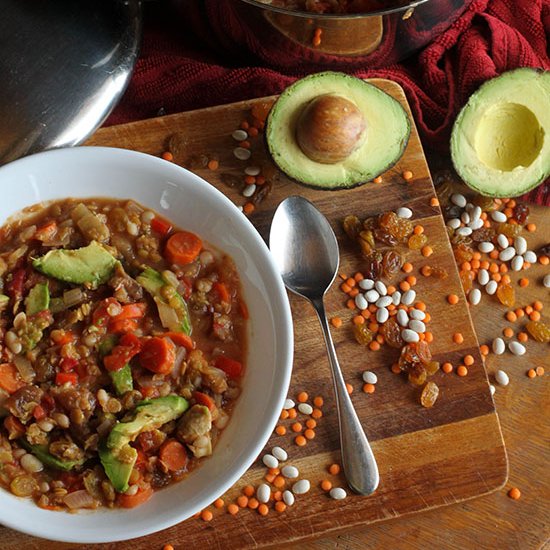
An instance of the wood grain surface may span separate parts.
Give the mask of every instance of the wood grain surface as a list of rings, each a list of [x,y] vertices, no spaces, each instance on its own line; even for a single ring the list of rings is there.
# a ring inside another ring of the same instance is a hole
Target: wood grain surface
[[[472,354],[475,361],[467,377],[437,373],[432,379],[441,387],[441,396],[434,409],[423,409],[418,402],[419,391],[389,371],[398,354],[386,346],[376,353],[360,347],[351,337],[351,312],[345,308],[344,294],[334,285],[327,298],[327,311],[346,320],[342,328],[332,331],[345,377],[355,388],[352,398],[378,458],[381,474],[381,486],[371,498],[352,496],[341,502],[330,500],[318,487],[322,478],[330,477],[335,485],[344,485],[344,478],[327,476],[326,465],[338,460],[338,438],[329,371],[319,325],[309,304],[291,296],[296,336],[294,371],[290,394],[293,398],[300,389],[326,398],[315,438],[305,447],[296,447],[290,435],[272,437],[268,447],[278,443],[289,450],[290,459],[312,483],[311,493],[298,497],[295,507],[281,515],[273,511],[264,519],[252,510],[242,510],[235,519],[222,510],[214,512],[214,521],[206,523],[194,518],[163,532],[129,542],[115,544],[117,548],[157,548],[168,541],[176,547],[248,548],[299,544],[301,548],[330,547],[342,543],[349,548],[410,548],[469,547],[463,536],[464,523],[448,524],[435,519],[452,515],[457,506],[371,526],[380,521],[459,502],[496,490],[507,481],[507,460],[482,361],[439,209],[429,206],[434,189],[415,128],[402,161],[384,175],[382,183],[339,192],[322,192],[300,187],[281,177],[250,218],[264,236],[277,203],[290,193],[308,197],[327,216],[337,233],[341,249],[341,270],[351,274],[362,267],[360,258],[341,230],[341,218],[348,213],[364,217],[407,204],[425,229],[435,253],[428,259],[410,250],[407,258],[415,264],[418,298],[426,302],[433,321],[430,326],[435,338],[431,347],[436,358],[459,364],[464,355]],[[99,130],[88,144],[123,147],[160,155],[175,134],[185,145],[185,158],[200,154],[215,155],[221,164],[218,170],[198,169],[194,170],[241,205],[245,201],[238,191],[221,183],[220,176],[225,173],[240,174],[245,165],[268,163],[260,137],[252,143],[253,157],[247,164],[233,158],[231,132],[248,116],[251,105],[264,100],[258,100],[160,118]],[[1,528],[2,548],[77,548],[72,546],[46,542]],[[482,340],[494,337],[502,318],[502,309],[486,303],[479,307]],[[266,471],[258,461],[225,499],[228,503],[247,482],[258,484]],[[416,271],[425,264],[444,266],[451,275],[444,281],[422,278]],[[375,394],[361,393],[361,372],[367,368],[376,371],[379,380]],[[543,428],[537,425],[523,446],[531,451],[541,449]],[[394,83],[376,79],[374,83],[406,104],[402,90]],[[449,308],[444,297],[451,291],[462,297],[456,306]],[[519,384],[545,384],[545,379],[528,380],[523,374],[518,374]],[[459,331],[465,336],[463,345],[452,344],[452,333]],[[540,541],[541,527],[536,524],[529,542]],[[531,398],[518,394],[511,404],[521,406]],[[411,170],[415,178],[407,184],[401,176],[403,170]],[[506,507],[522,505],[500,495],[486,499],[503,498]],[[497,396],[514,395],[509,388],[497,392]],[[470,510],[476,503],[459,504],[461,510]],[[307,539],[325,536],[322,540],[306,544]],[[336,538],[336,534],[353,529],[353,533]],[[496,517],[491,523],[506,524],[506,520]],[[490,357],[489,367],[492,371],[497,364]],[[542,392],[538,401],[540,413],[543,402]],[[497,359],[510,362],[510,354]],[[498,540],[499,534],[493,529],[493,540]],[[546,360],[541,347],[540,361]]]

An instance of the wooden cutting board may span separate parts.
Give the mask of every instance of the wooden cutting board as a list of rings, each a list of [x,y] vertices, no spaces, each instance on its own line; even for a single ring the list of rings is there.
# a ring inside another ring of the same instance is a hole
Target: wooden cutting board
[[[354,388],[352,399],[368,435],[379,464],[381,481],[378,491],[371,497],[350,496],[342,501],[331,500],[319,487],[321,479],[330,479],[334,486],[346,486],[342,476],[329,476],[326,466],[339,460],[339,440],[330,373],[319,324],[309,303],[290,295],[295,331],[295,356],[290,398],[303,390],[324,397],[323,416],[318,421],[315,438],[304,447],[296,446],[290,420],[280,421],[289,430],[285,436],[273,435],[266,448],[279,444],[289,452],[289,463],[298,467],[302,476],[311,481],[311,492],[297,497],[296,504],[281,514],[272,509],[266,517],[246,508],[235,517],[213,507],[214,520],[208,523],[196,517],[163,532],[116,545],[117,549],[158,548],[169,542],[177,548],[254,548],[287,544],[457,502],[491,492],[504,484],[507,477],[507,457],[481,357],[439,207],[429,206],[435,193],[416,129],[413,127],[407,149],[399,163],[382,176],[384,182],[336,192],[319,191],[299,186],[281,176],[249,218],[263,236],[267,236],[273,212],[283,198],[295,194],[308,198],[327,216],[338,237],[341,253],[341,272],[352,274],[361,269],[361,258],[342,230],[341,221],[347,213],[363,218],[405,205],[413,210],[415,223],[422,223],[435,254],[426,259],[417,251],[406,252],[415,269],[417,298],[425,302],[432,318],[429,328],[435,336],[431,348],[437,361],[450,361],[457,367],[467,353],[476,359],[467,377],[439,372],[431,378],[440,388],[440,398],[431,410],[419,405],[419,391],[389,369],[399,353],[385,346],[377,352],[359,346],[352,337],[351,311],[345,307],[346,297],[335,283],[326,298],[328,316],[341,316],[345,323],[332,331],[345,378]],[[265,98],[157,118],[99,130],[87,145],[114,146],[160,155],[172,144],[179,143],[175,161],[190,159],[195,171],[241,206],[246,202],[240,191],[221,182],[224,174],[242,175],[245,165],[270,165],[261,136],[251,140],[252,159],[239,162],[231,153],[236,144],[231,134],[250,114],[251,106],[275,99]],[[22,547],[47,549],[75,547],[45,542],[1,528],[0,533],[6,550]],[[224,497],[227,504],[235,499],[247,482],[257,486],[267,472],[259,459],[237,486]],[[411,115],[402,89],[393,82],[377,79],[370,81],[397,99]],[[379,381],[373,394],[362,393],[361,373],[368,368],[376,372]],[[419,270],[425,264],[444,267],[450,275],[444,281],[421,276]],[[219,160],[219,169],[196,168],[200,154]],[[449,292],[460,296],[459,304],[450,307],[445,300]],[[459,331],[465,339],[461,345],[454,344],[451,336]],[[405,169],[413,172],[413,179],[406,183],[401,175]],[[299,413],[298,419],[303,425],[307,417]],[[406,274],[400,273],[395,280],[401,281]]]

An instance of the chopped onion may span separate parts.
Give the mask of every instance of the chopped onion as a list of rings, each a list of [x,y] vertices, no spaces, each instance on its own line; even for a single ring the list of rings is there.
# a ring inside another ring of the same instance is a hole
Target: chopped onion
[[[176,326],[179,322],[178,318],[177,313],[174,309],[160,300],[155,300],[158,308],[159,316],[161,323],[164,328],[170,328]]]
[[[21,377],[24,381],[28,383],[32,382],[36,374],[34,370],[30,361],[26,358],[20,355],[16,355],[13,360],[14,363]]]
[[[67,494],[63,499],[65,504],[71,509],[89,508],[95,506],[95,499],[85,490],[78,490]]]
[[[110,231],[107,225],[103,222],[90,210],[83,204],[80,203],[71,211],[71,217],[85,237],[91,240],[92,239],[102,242],[107,242],[110,237]]]
[[[81,288],[74,288],[69,290],[68,290],[63,293],[63,300],[64,304],[67,308],[79,304],[83,302],[85,298],[84,294]]]
[[[174,365],[171,371],[171,375],[174,379],[178,377],[180,373],[181,366],[187,354],[187,350],[183,347],[178,347],[175,357]]]

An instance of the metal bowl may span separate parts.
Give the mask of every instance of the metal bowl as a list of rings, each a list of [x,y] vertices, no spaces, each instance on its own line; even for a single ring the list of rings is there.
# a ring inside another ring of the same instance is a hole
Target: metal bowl
[[[364,13],[336,14],[321,14],[287,9],[257,0],[225,0],[252,36],[261,37],[261,55],[267,62],[272,51],[277,59],[277,52],[288,52],[288,62],[278,62],[277,65],[295,64],[298,57],[303,65],[323,66],[345,64],[348,68],[355,63],[360,68],[377,68],[399,62],[426,45],[445,30],[464,12],[472,0],[392,0],[372,0],[372,10]]]

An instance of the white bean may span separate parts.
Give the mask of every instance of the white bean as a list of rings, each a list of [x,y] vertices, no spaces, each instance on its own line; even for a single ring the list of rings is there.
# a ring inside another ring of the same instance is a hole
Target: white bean
[[[515,248],[510,246],[506,248],[499,253],[499,258],[500,260],[505,262],[511,260],[516,254]]]
[[[456,234],[462,236],[468,236],[472,234],[472,229],[469,227],[462,227],[456,230]]]
[[[514,240],[514,247],[516,250],[517,254],[521,254],[520,255],[524,254],[527,250],[527,242],[525,238],[521,236],[517,236]]]
[[[503,249],[507,248],[509,246],[509,242],[507,237],[503,234],[499,234],[497,237],[497,244]]]
[[[363,380],[365,383],[376,384],[378,380],[377,376],[374,372],[370,371],[364,371],[362,375]]]
[[[479,284],[483,286],[484,286],[489,282],[490,278],[490,277],[489,273],[487,269],[480,269],[478,272],[477,279]]]
[[[249,159],[251,155],[251,151],[248,149],[241,147],[236,147],[233,151],[234,156],[238,159],[241,160],[247,160]]]
[[[363,310],[367,309],[369,304],[367,300],[363,294],[357,294],[355,297],[355,304],[358,309],[362,311]]]
[[[473,206],[475,207],[471,210],[470,217],[471,215],[471,220],[476,220],[480,218],[482,211],[482,210],[480,206]]]
[[[470,304],[473,305],[477,305],[480,303],[481,299],[481,292],[478,288],[474,288],[472,289],[471,289],[468,295],[468,299]]]
[[[524,259],[521,255],[517,255],[512,259],[511,263],[511,267],[513,271],[520,271],[523,267],[524,263]]]
[[[494,250],[494,244],[490,242],[482,242],[478,244],[478,250],[483,253],[488,253]]]
[[[282,462],[286,461],[288,458],[288,454],[282,447],[276,446],[272,448],[272,452],[271,454],[278,460]]]
[[[299,475],[299,471],[296,467],[289,465],[285,465],[281,470],[281,474],[286,478],[290,479],[294,479],[298,477]]]
[[[420,333],[424,333],[426,331],[426,327],[424,323],[421,320],[411,319],[408,324],[408,328],[420,334]]]
[[[291,491],[287,490],[286,489],[283,493],[283,500],[287,506],[291,506],[295,503],[295,498]]]
[[[388,319],[389,318],[389,314],[388,310],[384,307],[380,307],[376,312],[376,318],[377,322],[381,324],[385,323]]]
[[[495,379],[498,384],[502,386],[507,386],[509,383],[509,377],[506,372],[502,370],[498,370],[495,374]]]
[[[381,281],[376,281],[374,287],[376,291],[381,295],[379,296],[385,296],[387,293],[387,288],[385,284]]]
[[[247,132],[241,129],[236,129],[232,134],[232,136],[235,140],[240,142],[246,140],[248,136]]]
[[[546,288],[550,288],[550,274],[547,274],[543,279],[543,286]]]
[[[279,464],[279,462],[274,456],[270,454],[267,454],[263,456],[262,460],[264,464],[267,468],[277,468]]]
[[[256,186],[255,184],[246,185],[242,192],[242,195],[247,198],[251,197],[255,192],[256,190]]]
[[[525,261],[530,263],[533,264],[537,262],[537,257],[536,253],[530,250],[527,250],[523,256],[523,257]]]
[[[244,169],[244,173],[247,175],[251,176],[255,176],[259,175],[261,171],[260,167],[256,166],[248,166]]]
[[[347,493],[346,492],[343,488],[339,487],[336,487],[331,489],[329,493],[330,497],[336,500],[341,500],[346,498],[347,497]]]
[[[290,409],[295,407],[295,403],[292,399],[288,398],[286,398],[283,407],[285,409]]]
[[[494,354],[499,355],[503,354],[505,350],[505,344],[502,338],[498,337],[493,340],[492,345],[492,349]]]
[[[401,207],[397,209],[396,214],[401,218],[407,219],[411,218],[413,214],[412,210],[406,207]]]
[[[370,290],[375,287],[374,286],[374,280],[366,278],[361,280],[358,284],[361,289],[366,290]]]
[[[378,307],[386,307],[392,304],[394,302],[393,301],[391,296],[384,295],[386,296],[382,296],[376,301],[375,305]]]
[[[485,287],[486,292],[490,295],[494,295],[497,289],[498,285],[496,281],[492,280],[490,281],[489,281]]]
[[[417,309],[413,309],[409,312],[410,318],[422,321],[425,319],[426,315],[422,310]]]
[[[495,394],[496,389],[494,385],[490,384],[490,392],[492,396]]]
[[[418,342],[419,340],[419,334],[414,331],[410,329],[407,328],[402,330],[401,335],[403,340],[408,343],[414,342]]]
[[[415,301],[416,297],[416,291],[410,289],[403,294],[401,299],[401,303],[405,305],[410,305]]]
[[[447,226],[455,230],[459,228],[461,224],[461,222],[459,218],[452,218],[447,222]]]
[[[300,403],[298,406],[298,410],[302,413],[307,415],[311,415],[313,411],[313,410],[312,406],[306,403]]]
[[[520,343],[516,341],[512,341],[508,343],[509,350],[515,355],[516,355],[520,356],[525,354],[526,352],[526,348]]]
[[[484,224],[484,222],[483,220],[478,218],[471,221],[470,222],[468,225],[472,230],[476,230],[481,228]]]
[[[464,211],[461,215],[461,217],[460,218],[463,223],[466,224],[470,223],[470,214],[466,211]]]
[[[299,495],[307,493],[310,489],[310,483],[307,479],[303,479],[293,484],[292,489],[292,491],[295,495]]]
[[[451,195],[450,199],[452,203],[462,208],[466,207],[467,201],[463,194],[456,193]]]
[[[367,291],[364,295],[366,299],[369,303],[374,303],[377,301],[380,296],[378,292],[376,290],[372,289],[372,290]]]
[[[267,484],[263,483],[257,488],[256,494],[257,498],[260,503],[267,503],[269,500],[271,496],[271,490],[270,488]]]
[[[36,473],[42,471],[44,467],[41,461],[32,454],[27,453],[23,455],[20,459],[20,463],[22,468],[29,473]]]
[[[504,213],[497,210],[491,212],[491,218],[498,223],[503,223],[507,221],[507,217]]]
[[[396,315],[397,321],[400,326],[405,327],[408,325],[409,319],[408,315],[406,311],[402,309],[399,309]]]
[[[401,302],[402,295],[400,291],[396,291],[391,295],[392,297],[392,303],[396,306],[400,304]]]

